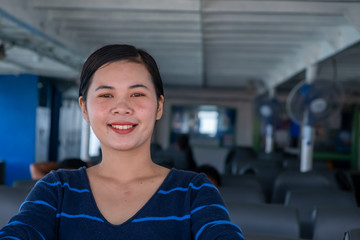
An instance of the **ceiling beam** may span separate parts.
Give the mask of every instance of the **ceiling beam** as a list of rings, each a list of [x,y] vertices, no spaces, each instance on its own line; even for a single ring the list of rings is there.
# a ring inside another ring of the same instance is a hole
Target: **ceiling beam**
[[[200,17],[198,12],[175,12],[151,11],[141,11],[141,12],[132,10],[110,9],[105,11],[106,13],[104,15],[104,11],[92,10],[65,9],[64,9],[51,9],[47,11],[49,19],[56,20],[82,20],[91,20],[95,19],[99,20],[108,21],[131,22],[135,20],[141,22],[176,22],[180,21],[193,22],[200,22]]]
[[[144,0],[128,0],[124,1],[114,0],[100,0],[102,1],[94,0],[63,0],[59,1],[37,0],[33,0],[32,3],[34,7],[43,8],[67,8],[88,9],[107,10],[111,9],[132,10],[155,10],[160,11],[164,10],[181,11],[200,11],[200,1],[196,0],[174,0],[170,1],[166,0],[158,0],[154,1]]]
[[[208,12],[225,12],[248,13],[275,13],[279,14],[288,13],[294,14],[298,13],[317,14],[343,14],[350,9],[359,7],[360,3],[356,2],[332,2],[326,1],[322,2],[316,1],[270,1],[266,0],[250,1],[226,0],[219,1],[217,0],[206,0],[203,4],[203,11]]]
[[[282,25],[283,24],[288,25],[286,24],[309,25],[307,24],[316,25],[332,26],[335,24],[346,24],[348,23],[343,14],[338,13],[334,14],[328,14],[324,15],[320,14],[313,14],[301,13],[297,14],[287,13],[276,14],[270,13],[256,13],[258,12],[251,13],[224,12],[207,12],[203,14],[205,24],[212,23],[234,24],[235,23],[240,24],[249,23],[254,24],[258,23],[265,24],[273,23]]]
[[[334,26],[335,24],[322,26],[320,25],[299,24],[297,24],[286,22],[282,24],[268,23],[252,23],[254,24],[234,22],[232,23],[213,23],[205,24],[206,33],[226,33],[230,32],[249,33],[274,33],[279,34],[286,33],[284,34],[301,33],[319,33],[319,31],[323,32],[328,31],[332,29],[337,26],[344,25],[342,24],[338,24]]]
[[[113,30],[131,32],[149,32],[153,31],[172,32],[176,32],[180,31],[185,32],[200,32],[200,25],[196,22],[185,21],[181,22],[180,21],[174,22],[153,22],[155,21],[147,22],[141,22],[134,20],[125,24],[121,24],[117,21],[106,20],[106,21],[101,20],[97,20],[89,25],[89,20],[64,20],[61,24],[64,29],[71,30],[83,30],[98,31]]]

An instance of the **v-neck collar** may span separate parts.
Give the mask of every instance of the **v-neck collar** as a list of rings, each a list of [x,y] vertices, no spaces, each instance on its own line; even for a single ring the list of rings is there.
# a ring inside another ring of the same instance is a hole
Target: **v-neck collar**
[[[105,223],[111,226],[116,228],[121,227],[130,223],[139,215],[148,208],[151,204],[153,200],[158,193],[162,189],[164,185],[166,186],[168,181],[174,173],[175,169],[171,169],[159,187],[146,203],[131,217],[127,220],[120,224],[113,224],[108,221],[103,215],[99,208],[98,207],[90,185],[90,183],[88,175],[86,171],[86,167],[84,167],[80,169],[82,173],[82,176],[85,181],[84,180],[85,186],[88,190],[89,188],[89,193],[90,201],[98,215],[99,215],[101,219],[103,219]]]

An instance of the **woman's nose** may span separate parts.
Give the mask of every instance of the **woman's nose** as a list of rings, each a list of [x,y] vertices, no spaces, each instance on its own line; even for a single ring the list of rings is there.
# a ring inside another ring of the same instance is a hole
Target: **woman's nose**
[[[123,99],[119,100],[117,100],[114,104],[114,105],[112,109],[112,113],[115,114],[130,114],[134,111],[133,110],[130,103],[127,101]]]

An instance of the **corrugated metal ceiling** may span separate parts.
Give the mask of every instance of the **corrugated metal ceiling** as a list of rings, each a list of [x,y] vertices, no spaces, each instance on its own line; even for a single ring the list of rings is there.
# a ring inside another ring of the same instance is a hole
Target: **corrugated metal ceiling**
[[[237,0],[98,0],[0,0],[0,41],[5,44],[6,57],[0,61],[0,73],[30,73],[76,80],[84,59],[95,49],[105,44],[116,43],[128,43],[147,50],[153,55],[159,64],[166,87],[177,86],[208,88],[240,88],[255,86],[261,89],[273,89],[293,78],[309,66],[318,64],[319,74],[330,78],[333,74],[335,65],[338,79],[344,81],[360,81],[360,52],[359,48],[360,36],[360,1],[314,1],[300,0],[296,1],[254,0],[249,1]]]

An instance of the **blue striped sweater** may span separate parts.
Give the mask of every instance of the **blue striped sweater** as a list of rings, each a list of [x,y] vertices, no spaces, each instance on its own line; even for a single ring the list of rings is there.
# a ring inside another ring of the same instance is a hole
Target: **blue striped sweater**
[[[187,171],[172,169],[158,190],[144,206],[132,217],[120,225],[113,225],[104,218],[97,207],[91,191],[85,167],[78,170],[60,170],[51,172],[41,180],[40,179],[21,206],[18,214],[10,220],[9,224],[0,231],[0,239],[29,239],[33,240],[42,239],[62,239],[66,240],[75,239],[99,240],[104,239],[116,239],[137,240],[141,239],[164,240],[208,240],[217,239],[242,240],[243,236],[239,227],[230,222],[228,213],[216,187],[212,185],[205,175]]]

